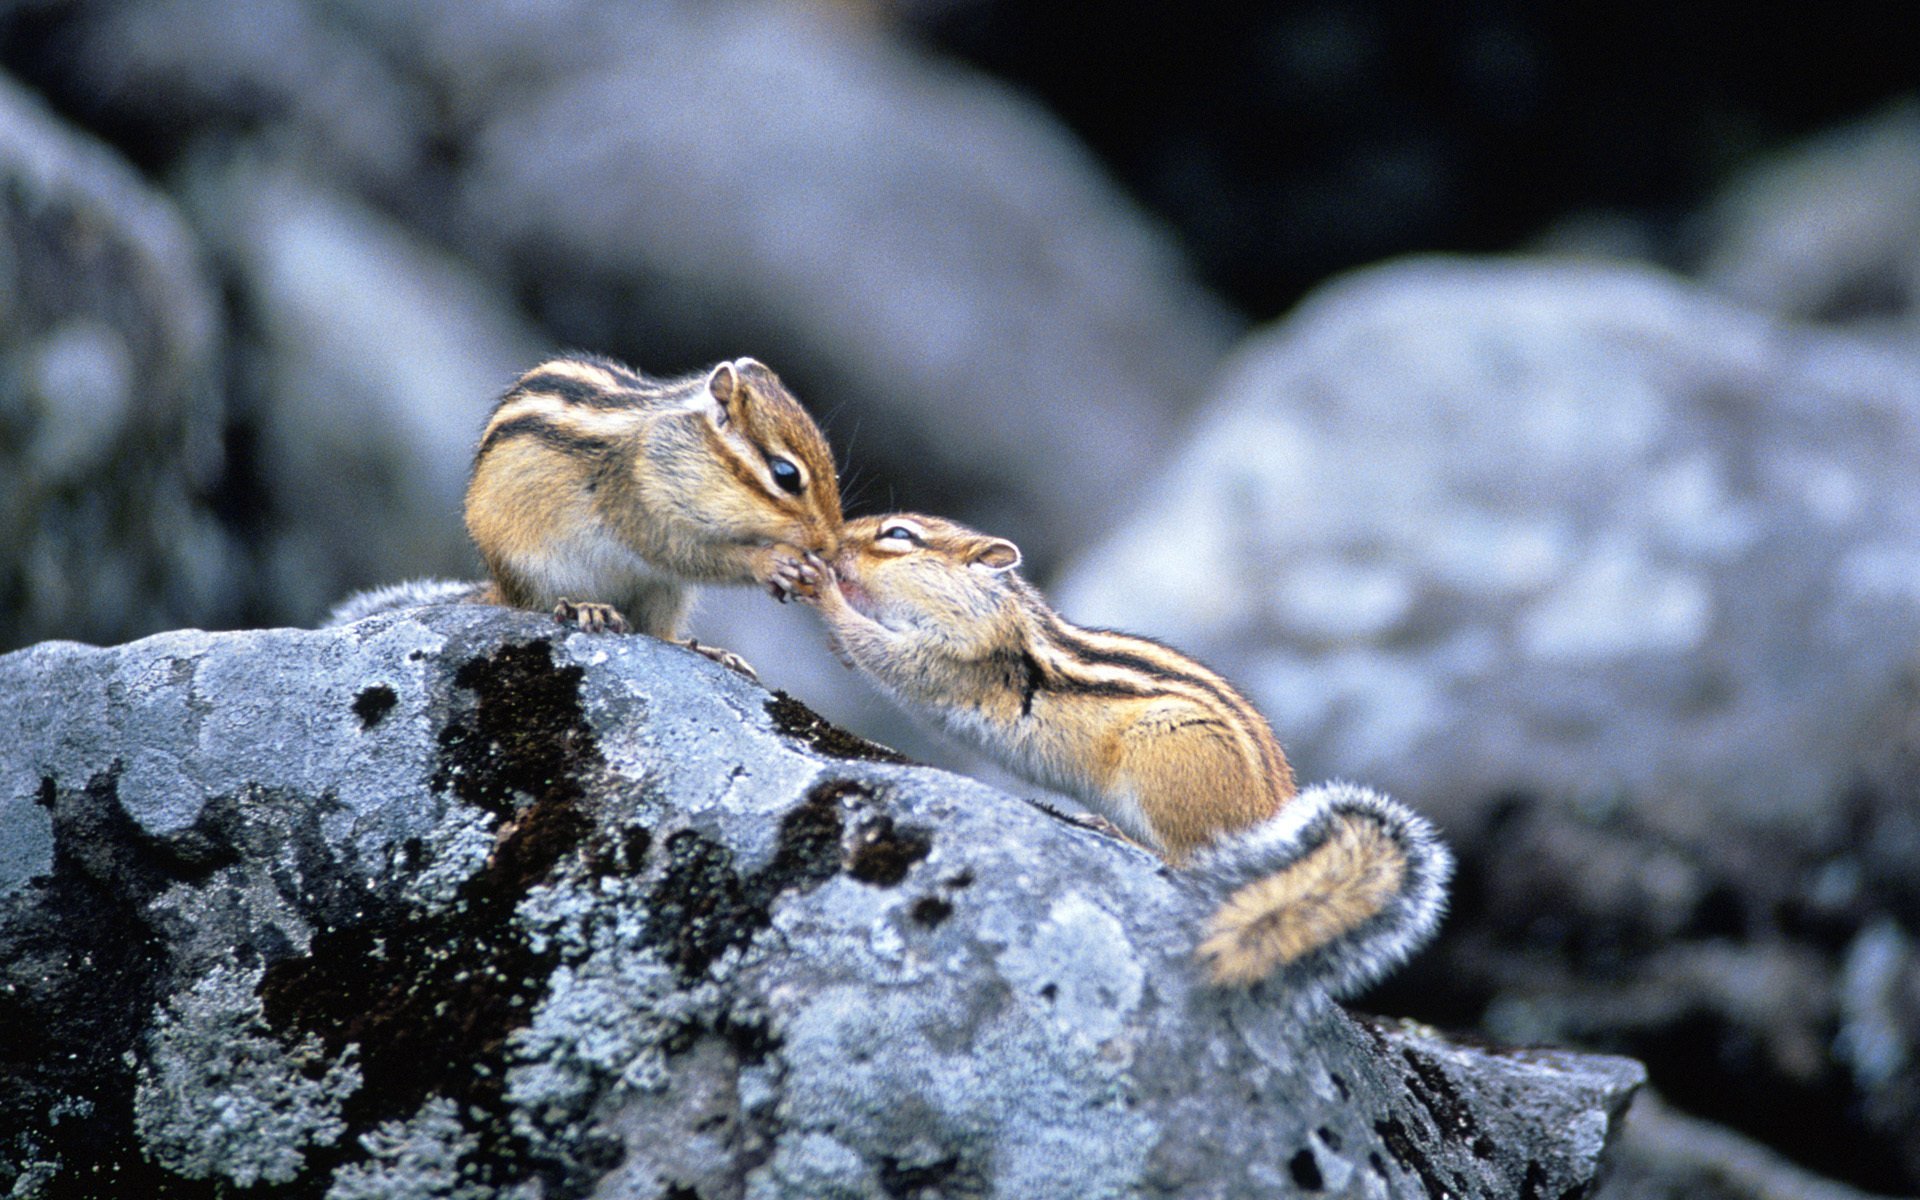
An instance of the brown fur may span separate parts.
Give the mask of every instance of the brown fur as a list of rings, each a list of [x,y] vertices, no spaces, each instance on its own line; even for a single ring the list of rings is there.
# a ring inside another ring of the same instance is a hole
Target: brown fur
[[[1347,821],[1336,826],[1326,841],[1284,870],[1250,883],[1231,894],[1211,918],[1198,951],[1216,984],[1247,984],[1270,975],[1276,967],[1338,941],[1384,910],[1402,890],[1407,870],[1407,858],[1377,824]]]
[[[673,638],[686,605],[685,583],[767,583],[779,552],[834,553],[841,525],[837,478],[829,448],[815,423],[771,370],[751,359],[734,360],[695,377],[654,381],[605,358],[567,358],[548,361],[530,371],[503,397],[482,435],[467,495],[466,523],[501,597],[516,607],[550,611],[563,603],[613,607],[635,630]],[[776,456],[796,465],[804,485],[797,496],[780,486],[769,465]]]
[[[1265,721],[1227,681],[1179,652],[1145,638],[1073,626],[1048,607],[1037,591],[1009,569],[1020,560],[1013,544],[938,518],[909,514],[848,522],[834,567],[840,586],[823,588],[817,602],[842,653],[907,704],[929,712],[1017,772],[1075,796],[1177,864],[1221,836],[1271,817],[1295,791],[1291,769]],[[879,536],[904,521],[916,531],[917,543]]]

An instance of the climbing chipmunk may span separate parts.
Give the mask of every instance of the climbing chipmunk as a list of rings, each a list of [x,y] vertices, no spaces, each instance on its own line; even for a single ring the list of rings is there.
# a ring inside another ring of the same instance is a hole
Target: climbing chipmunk
[[[1218,984],[1245,984],[1272,977],[1345,995],[1379,978],[1421,946],[1440,920],[1452,859],[1428,822],[1404,806],[1362,788],[1335,784],[1297,793],[1292,772],[1266,721],[1230,684],[1190,658],[1143,637],[1077,627],[1059,616],[1015,571],[1022,557],[1014,544],[935,517],[895,515],[849,522],[833,559],[782,557],[775,580],[819,609],[838,653],[906,708],[927,715],[1021,776],[1079,799],[1135,839],[1227,897],[1211,917],[1198,951]]]
[[[499,402],[482,435],[466,496],[465,523],[491,575],[486,585],[425,581],[358,594],[335,610],[330,625],[409,604],[471,600],[543,611],[593,632],[634,630],[674,641],[687,604],[689,583],[763,584],[784,600],[786,591],[774,578],[776,560],[804,553],[834,554],[842,523],[836,473],[828,444],[811,418],[771,370],[751,357],[721,363],[699,376],[653,380],[607,358],[575,357],[547,361],[521,377]],[[746,665],[726,652],[684,643],[743,670]]]

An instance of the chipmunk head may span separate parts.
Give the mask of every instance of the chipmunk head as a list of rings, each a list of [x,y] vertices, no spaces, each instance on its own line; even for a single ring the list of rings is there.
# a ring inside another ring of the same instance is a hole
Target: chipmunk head
[[[842,521],[837,477],[829,445],[811,417],[771,370],[753,358],[742,358],[718,364],[709,373],[693,408],[719,485],[701,490],[713,511],[701,513],[707,521],[724,526],[725,535],[739,541],[781,542],[829,556],[838,550]]]
[[[1021,562],[1021,551],[1012,541],[984,534],[945,519],[915,514],[860,518],[846,525],[840,555],[832,561],[849,604],[869,617],[896,630],[923,628],[935,630],[971,629],[1000,618],[1013,621],[1026,586],[1013,571]]]

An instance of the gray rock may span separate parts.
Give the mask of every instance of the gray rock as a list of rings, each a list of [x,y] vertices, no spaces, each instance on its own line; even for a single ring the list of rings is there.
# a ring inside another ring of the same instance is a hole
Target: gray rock
[[[1756,308],[1794,317],[1839,322],[1913,346],[1920,338],[1920,100],[1909,98],[1869,117],[1780,150],[1736,177],[1698,219],[1702,281]]]
[[[497,286],[411,230],[256,145],[238,153],[204,156],[182,175],[188,208],[229,274],[237,315],[234,337],[248,370],[236,374],[235,403],[258,434],[254,467],[268,487],[263,556],[272,613],[289,620],[311,621],[352,587],[422,575],[476,576],[480,568],[460,520],[462,500],[477,436],[495,402],[518,375],[555,349],[506,302]]]
[[[1158,462],[1177,414],[1199,394],[1233,331],[1223,313],[1191,283],[1163,237],[1126,202],[1075,141],[1035,104],[980,76],[933,60],[876,30],[786,4],[662,5],[597,37],[598,49],[582,62],[575,33],[558,43],[564,68],[497,108],[478,134],[464,201],[485,235],[541,279],[650,281],[658,297],[631,310],[635,325],[606,340],[644,346],[662,323],[741,313],[742,345],[765,345],[810,366],[814,404],[851,405],[861,418],[854,449],[932,503],[947,498],[967,517],[1017,536],[1044,558],[1078,542],[1127,494],[1122,485]],[[701,103],[636,106],[633,96],[699,94]],[[486,51],[524,56],[523,35]]]
[[[0,78],[0,648],[54,636],[118,640],[190,618],[211,621],[232,616],[236,554],[215,525],[204,498],[221,467],[216,300],[190,236],[173,207],[110,149],[66,126],[10,79]]]
[[[1837,816],[1825,802],[1846,784],[1852,739],[1892,691],[1920,620],[1920,490],[1910,469],[1920,454],[1920,359],[1743,311],[1655,272],[1590,264],[1422,260],[1369,271],[1332,286],[1238,352],[1200,426],[1131,522],[1076,563],[1057,592],[1069,616],[1164,636],[1226,671],[1254,695],[1309,778],[1349,774],[1427,807],[1460,833],[1490,795],[1515,790],[1605,805],[1626,794],[1689,799],[1653,814],[1674,836],[1708,838],[1733,826],[1816,839]]]
[[[908,765],[694,654],[645,638],[558,636],[546,618],[458,606],[377,617],[340,630],[170,634],[108,650],[52,642],[0,659],[0,745],[0,1040],[0,1182],[27,1196],[86,1189],[155,1196],[195,1179],[281,1194],[406,1197],[699,1194],[705,1196],[1560,1195],[1586,1187],[1640,1068],[1620,1058],[1466,1048],[1419,1027],[1356,1020],[1313,996],[1208,992],[1190,962],[1193,929],[1211,903],[1143,854],[968,781]]]

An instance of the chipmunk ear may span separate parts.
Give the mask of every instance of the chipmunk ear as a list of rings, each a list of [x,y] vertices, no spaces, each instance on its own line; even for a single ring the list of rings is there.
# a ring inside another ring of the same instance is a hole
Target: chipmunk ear
[[[1020,565],[1023,557],[1017,545],[1005,539],[991,538],[984,541],[971,557],[970,565],[996,574],[1010,570]]]
[[[717,406],[716,423],[723,427],[730,421],[736,418],[744,397],[745,388],[739,373],[732,362],[722,362],[713,368],[706,381],[707,391]]]

